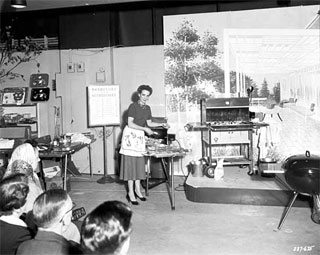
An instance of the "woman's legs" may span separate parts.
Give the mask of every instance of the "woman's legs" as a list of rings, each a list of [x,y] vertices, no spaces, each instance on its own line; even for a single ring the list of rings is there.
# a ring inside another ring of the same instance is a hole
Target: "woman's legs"
[[[135,196],[133,187],[134,181],[132,180],[128,180],[128,195],[131,201],[136,201],[136,197]]]
[[[141,192],[141,188],[139,187],[141,187],[140,182],[140,180],[135,180],[135,191],[136,195],[140,197],[144,197]]]
[[[140,180],[128,180],[128,195],[131,201],[136,201],[136,195],[141,198],[142,197],[144,197],[141,192],[141,187]]]

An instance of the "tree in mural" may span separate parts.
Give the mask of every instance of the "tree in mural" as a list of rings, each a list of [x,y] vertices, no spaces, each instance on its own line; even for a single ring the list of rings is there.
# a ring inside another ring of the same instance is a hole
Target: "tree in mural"
[[[224,88],[224,76],[223,71],[218,65],[216,60],[218,53],[217,45],[219,39],[210,32],[205,32],[202,37],[198,33],[191,22],[185,19],[173,34],[173,38],[166,42],[166,46],[164,50],[166,65],[165,82],[167,86],[180,92],[179,98],[186,101],[195,103],[200,98],[204,98],[213,95],[216,91],[223,92]]]
[[[261,89],[260,90],[260,94],[259,92],[260,97],[262,97],[269,98],[270,94],[270,92],[268,88],[268,84],[265,78],[264,78]]]
[[[252,98],[258,98],[259,96],[259,88],[258,88],[256,83],[254,81],[252,84],[253,88],[252,95],[251,94]]]
[[[273,87],[273,91],[275,102],[279,104],[281,100],[280,89],[280,85],[279,81],[276,85],[276,86]]]

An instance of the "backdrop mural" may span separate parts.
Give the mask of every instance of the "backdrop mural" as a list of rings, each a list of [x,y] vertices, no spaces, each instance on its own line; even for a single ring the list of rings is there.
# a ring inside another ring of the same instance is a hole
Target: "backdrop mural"
[[[201,140],[199,132],[186,132],[185,125],[189,122],[200,122],[200,112],[199,101],[203,98],[250,96],[250,111],[263,112],[266,122],[270,122],[270,129],[261,131],[262,142],[266,147],[263,152],[265,157],[268,153],[280,160],[291,154],[310,148],[310,142],[302,141],[303,145],[298,149],[290,144],[281,144],[284,121],[287,126],[297,119],[291,120],[276,117],[290,115],[286,106],[299,107],[303,120],[300,128],[305,129],[307,118],[311,118],[313,130],[320,131],[315,109],[319,109],[320,85],[320,60],[309,59],[298,67],[295,59],[285,56],[285,52],[301,43],[303,50],[310,45],[308,54],[319,51],[319,43],[315,39],[319,30],[319,5],[244,11],[181,15],[168,16],[164,17],[164,50],[165,72],[166,102],[166,113],[172,130],[176,133],[181,145],[192,151],[183,160],[183,165],[187,165],[192,160],[201,158]],[[264,47],[270,51],[269,59],[264,55],[256,58],[254,64],[247,60]],[[271,63],[273,57],[283,67],[275,70],[275,64]],[[307,34],[309,41],[301,42],[292,42],[301,38]],[[301,86],[308,95],[297,97],[297,89],[302,94]],[[266,39],[262,37],[269,35],[269,45],[265,44]],[[302,138],[308,131],[300,130]],[[314,111],[308,110],[310,101]],[[307,79],[309,84],[298,83]],[[248,87],[252,89],[251,94],[247,94]],[[319,148],[314,146],[315,152],[319,153]],[[242,55],[238,54],[240,45]],[[263,45],[258,43],[264,39]],[[262,68],[257,67],[263,62]]]

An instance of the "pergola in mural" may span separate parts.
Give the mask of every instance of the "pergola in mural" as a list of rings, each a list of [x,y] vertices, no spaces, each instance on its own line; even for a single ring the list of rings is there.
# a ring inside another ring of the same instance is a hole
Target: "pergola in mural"
[[[225,81],[225,90],[226,94],[230,94],[230,71],[235,70],[237,74],[236,78],[237,88],[237,92],[244,97],[246,90],[244,80],[245,75],[256,74],[271,74],[288,75],[294,72],[306,71],[311,68],[317,68],[320,70],[320,29],[224,29],[224,59]]]

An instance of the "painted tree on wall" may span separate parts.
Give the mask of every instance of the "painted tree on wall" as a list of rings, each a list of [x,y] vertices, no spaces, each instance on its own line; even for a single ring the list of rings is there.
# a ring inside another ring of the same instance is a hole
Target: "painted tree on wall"
[[[224,78],[224,72],[219,63],[221,52],[218,51],[218,38],[212,32],[207,31],[200,35],[198,31],[194,27],[191,21],[184,19],[172,35],[172,38],[166,41],[164,50],[165,62],[165,82],[167,90],[167,94],[171,94],[170,102],[168,102],[167,106],[169,110],[174,112],[178,110],[183,111],[186,109],[185,102],[196,103],[202,98],[215,97],[219,94],[223,94],[225,89]],[[230,89],[231,93],[236,93],[236,71],[230,71]],[[257,86],[250,76],[245,76],[245,87]],[[168,93],[169,89],[172,93]]]
[[[276,103],[280,103],[281,99],[280,88],[280,84],[279,82],[276,84],[277,85],[273,87],[273,91],[274,97]]]
[[[259,90],[255,82],[253,83],[252,84],[253,88],[254,88],[252,92],[252,95],[250,95],[254,98],[258,98],[259,96]]]
[[[180,92],[179,99],[185,101],[196,103],[201,98],[212,96],[216,91],[223,92],[224,88],[224,76],[223,71],[219,66],[217,61],[218,53],[217,45],[218,41],[217,37],[210,32],[205,32],[201,37],[190,21],[184,20],[174,33],[172,39],[166,42],[164,51],[166,67],[165,78],[166,85],[171,89],[175,89]]]
[[[264,97],[268,98],[270,94],[270,92],[268,88],[268,84],[265,78],[264,78],[261,89],[260,90],[260,94],[259,92],[260,97]]]

